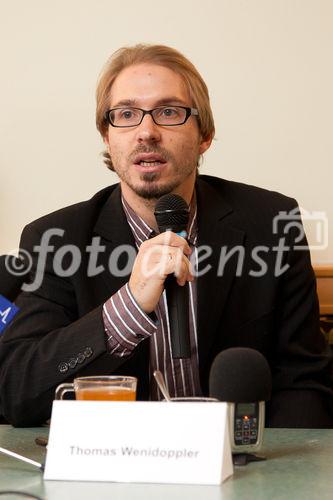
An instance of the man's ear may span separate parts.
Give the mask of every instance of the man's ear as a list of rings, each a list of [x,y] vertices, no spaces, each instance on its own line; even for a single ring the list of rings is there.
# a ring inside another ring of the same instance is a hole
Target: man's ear
[[[206,152],[209,148],[212,142],[212,135],[208,135],[206,138],[202,138],[201,141],[199,148],[199,154],[201,155]]]

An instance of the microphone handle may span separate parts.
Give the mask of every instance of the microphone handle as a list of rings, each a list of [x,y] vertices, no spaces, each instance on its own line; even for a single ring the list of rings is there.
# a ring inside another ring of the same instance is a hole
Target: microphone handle
[[[165,285],[168,307],[171,343],[172,357],[174,359],[191,357],[191,351],[189,331],[189,287],[187,282],[184,286],[179,286],[174,276],[169,276],[166,280]]]

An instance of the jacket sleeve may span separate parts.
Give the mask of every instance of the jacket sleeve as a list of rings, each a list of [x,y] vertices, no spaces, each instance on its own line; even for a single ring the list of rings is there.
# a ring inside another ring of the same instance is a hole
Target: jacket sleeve
[[[71,380],[79,374],[86,375],[103,373],[111,373],[124,363],[124,359],[115,357],[107,353],[106,337],[102,314],[102,304],[79,318],[75,289],[70,278],[56,276],[51,265],[52,253],[46,263],[41,286],[34,292],[22,292],[15,303],[21,309],[14,320],[6,329],[0,341],[0,411],[9,422],[16,426],[24,426],[39,425],[49,419],[55,388],[61,383]],[[38,257],[34,252],[34,245],[40,245],[40,234],[33,223],[25,228],[22,235],[20,247],[34,256],[31,278],[35,278]]]
[[[333,427],[332,386],[332,354],[319,327],[319,307],[316,290],[316,279],[311,265],[310,256],[302,224],[300,223],[289,227],[284,242],[288,247],[287,258],[285,262],[286,269],[281,276],[276,320],[277,324],[273,366],[273,392],[272,399],[268,406],[268,425],[272,427]]]

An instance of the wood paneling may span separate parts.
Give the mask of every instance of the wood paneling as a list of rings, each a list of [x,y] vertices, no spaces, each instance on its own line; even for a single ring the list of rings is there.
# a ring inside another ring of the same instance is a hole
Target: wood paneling
[[[319,299],[320,307],[320,315],[326,315],[333,314],[333,265],[322,266],[318,266],[314,265],[314,269],[317,281],[317,290]]]

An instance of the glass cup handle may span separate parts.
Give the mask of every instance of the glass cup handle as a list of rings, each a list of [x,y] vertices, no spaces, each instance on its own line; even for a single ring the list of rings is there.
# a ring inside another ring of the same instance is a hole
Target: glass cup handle
[[[71,392],[75,392],[74,389],[74,384],[72,383],[65,383],[58,386],[55,391],[55,400],[62,400],[64,395],[67,393]]]

